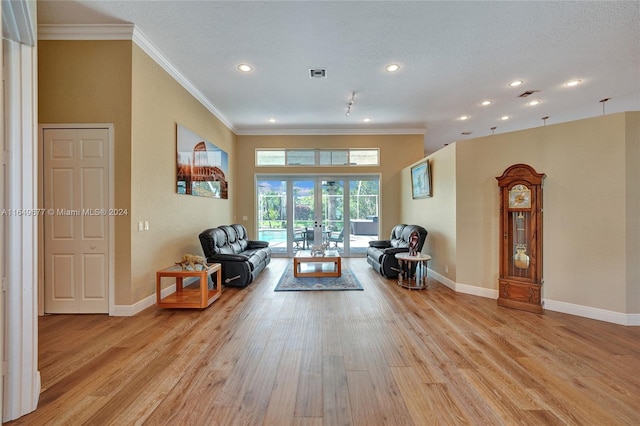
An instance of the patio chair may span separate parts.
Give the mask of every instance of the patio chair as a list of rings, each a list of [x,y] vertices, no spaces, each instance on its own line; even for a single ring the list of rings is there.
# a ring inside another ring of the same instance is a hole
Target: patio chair
[[[332,244],[333,244],[333,248],[338,249],[338,243],[343,243],[344,239],[344,228],[342,228],[342,229],[339,233],[335,232],[331,232],[328,237],[329,247],[330,248],[332,248]]]
[[[294,248],[300,248],[304,249],[306,245],[305,243],[306,239],[306,231],[303,229],[295,229],[293,233],[293,243],[295,244]]]
[[[306,228],[305,233],[306,246],[309,250],[311,246],[312,244],[313,246],[315,239],[315,235],[314,228]]]

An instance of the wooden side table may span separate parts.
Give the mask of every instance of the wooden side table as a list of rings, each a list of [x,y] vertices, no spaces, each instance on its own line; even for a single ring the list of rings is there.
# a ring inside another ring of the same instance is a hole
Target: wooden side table
[[[428,281],[427,278],[427,262],[431,259],[431,255],[419,254],[415,256],[411,256],[407,253],[399,253],[394,256],[398,259],[400,272],[398,276],[398,284],[403,287],[410,289],[423,289],[427,288]]]
[[[221,265],[218,263],[208,264],[207,269],[197,270],[183,270],[180,265],[176,265],[157,271],[156,278],[156,284],[157,306],[167,308],[206,308],[221,296],[222,292],[221,279]],[[162,278],[175,278],[176,282],[176,291],[162,299],[161,292],[161,284]],[[196,288],[183,288],[183,280],[190,277],[195,277],[199,278],[199,286]],[[216,272],[215,288],[211,289],[208,288],[208,277]]]

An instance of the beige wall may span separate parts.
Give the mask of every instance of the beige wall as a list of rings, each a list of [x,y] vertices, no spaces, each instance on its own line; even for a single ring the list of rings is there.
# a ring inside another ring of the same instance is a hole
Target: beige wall
[[[131,182],[131,41],[38,41],[38,121],[43,124],[74,123],[114,123],[114,146],[115,203],[114,208],[131,210],[130,194]],[[116,303],[129,303],[130,274],[131,266],[131,216],[117,216],[115,220],[115,265]]]
[[[456,259],[458,247],[456,241],[456,144],[451,144],[427,157],[430,162],[432,191],[432,197],[413,200],[411,187],[410,168],[424,160],[418,161],[403,171],[401,190],[403,202],[401,218],[402,223],[422,225],[428,233],[422,252],[433,256],[428,267],[437,271],[452,281],[456,281]]]
[[[155,271],[174,263],[185,253],[202,254],[198,234],[206,228],[231,222],[234,190],[234,134],[218,120],[136,45],[129,41],[41,41],[39,45],[39,119],[41,123],[113,123],[115,150],[115,207],[127,209],[130,215],[116,218],[115,248],[116,258],[115,305],[131,305],[155,293]],[[228,201],[176,194],[176,123],[181,124],[229,153],[230,195]],[[150,221],[150,231],[138,232],[137,221]]]
[[[640,117],[640,113],[628,114],[626,122],[626,162],[625,166],[626,172],[626,198],[627,254],[626,260],[627,272],[627,312],[634,313],[640,313]]]
[[[640,242],[638,216],[640,201],[638,186],[638,153],[640,112],[616,114],[458,142],[455,150],[456,190],[456,231],[439,229],[439,224],[424,224],[430,232],[442,232],[446,244],[456,244],[455,283],[497,290],[498,267],[499,195],[496,179],[509,165],[526,162],[547,176],[544,183],[543,298],[550,300],[622,313],[640,313],[638,298],[638,270]],[[403,218],[420,203],[404,196],[403,201]],[[433,269],[443,275],[442,262],[434,262]],[[434,168],[442,154],[434,153]],[[434,199],[438,196],[438,183],[434,182]]]
[[[237,183],[236,216],[240,219],[247,215],[247,221],[239,221],[247,227],[251,236],[256,236],[255,175],[275,173],[284,174],[381,174],[381,193],[384,200],[380,208],[380,224],[382,236],[389,235],[392,227],[399,222],[400,208],[400,198],[399,189],[402,168],[423,156],[423,135],[329,135],[289,136],[238,136],[236,150],[238,162]],[[320,168],[294,167],[279,168],[275,167],[254,167],[255,152],[256,148],[320,148],[325,149],[340,148],[380,148],[380,166],[372,167],[324,167]]]
[[[131,177],[133,184],[131,190],[131,301],[135,302],[155,293],[155,271],[177,261],[186,253],[203,255],[197,235],[206,228],[231,223],[236,181],[234,174],[234,134],[145,53],[134,44],[132,67],[132,143],[131,156],[132,162]],[[176,194],[176,127],[178,123],[227,152],[229,156],[229,173],[227,177],[230,183],[229,199],[216,199],[186,195]],[[137,231],[137,221],[150,221],[150,230],[143,232]]]

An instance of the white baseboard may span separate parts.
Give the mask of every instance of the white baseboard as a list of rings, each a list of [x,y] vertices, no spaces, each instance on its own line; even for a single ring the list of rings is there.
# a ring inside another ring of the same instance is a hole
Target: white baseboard
[[[474,286],[466,284],[456,283],[455,289],[457,293],[458,292],[492,299],[498,299],[498,290]]]
[[[448,278],[436,272],[429,268],[428,269],[428,276],[432,277],[449,288],[455,291],[456,291],[456,283]]]
[[[544,309],[588,318],[627,326],[640,326],[640,314],[629,314],[612,311],[586,306],[548,299],[544,299],[543,304]]]
[[[606,310],[564,302],[544,299],[543,304],[544,309],[597,320],[628,326],[640,326],[640,314],[629,314]],[[498,290],[479,287],[465,284],[457,283],[446,277],[430,269],[428,271],[429,275],[449,288],[457,292],[467,294],[493,299],[498,299]]]
[[[133,316],[147,308],[156,304],[156,295],[155,293],[139,301],[132,305],[115,305],[110,315],[113,316]],[[176,291],[176,287],[174,283],[161,291],[161,297],[163,298]]]
[[[465,284],[457,283],[442,275],[428,268],[428,274],[435,279],[449,288],[457,292],[467,294],[488,298],[494,299],[498,299],[498,292],[497,290],[479,287]]]

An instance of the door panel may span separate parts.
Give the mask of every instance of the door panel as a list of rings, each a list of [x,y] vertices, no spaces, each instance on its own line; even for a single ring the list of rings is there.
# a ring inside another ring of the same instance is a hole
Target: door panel
[[[324,242],[332,249],[337,250],[341,253],[345,251],[344,226],[345,222],[344,211],[344,201],[345,197],[344,188],[344,180],[337,179],[335,180],[322,180],[322,220],[324,233],[323,238]],[[349,241],[346,240],[347,246]]]
[[[349,200],[350,220],[347,226],[350,234],[350,253],[365,254],[368,247],[368,241],[379,239],[379,210],[380,184],[378,178],[363,178],[352,178],[349,182]]]
[[[44,217],[45,313],[108,313],[108,271],[109,231],[108,200],[109,188],[108,129],[45,129],[44,135],[44,205],[46,212]]]
[[[99,254],[85,254],[83,257],[82,272],[83,270],[84,294],[82,298],[96,300],[103,300],[107,298],[107,294],[108,284],[105,280],[107,273],[107,260],[105,255]]]
[[[287,254],[287,248],[288,213],[287,206],[287,180],[273,179],[257,179],[258,209],[257,215],[258,235],[258,240],[269,241],[273,254]]]
[[[309,250],[311,245],[314,244],[315,239],[316,207],[316,183],[314,179],[297,179],[292,182],[293,231],[302,235],[303,239],[302,250]],[[297,251],[301,247],[296,247],[293,251]]]

